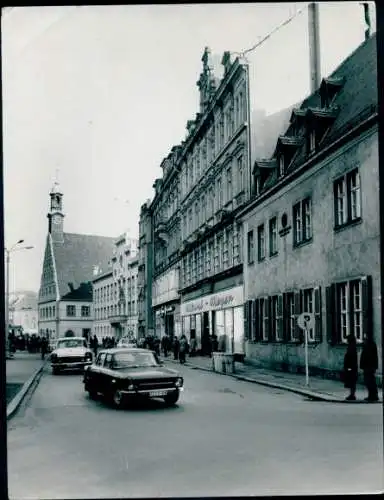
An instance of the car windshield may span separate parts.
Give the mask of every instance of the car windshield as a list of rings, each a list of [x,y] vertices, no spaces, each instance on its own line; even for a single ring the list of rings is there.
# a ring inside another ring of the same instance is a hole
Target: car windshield
[[[150,366],[157,366],[158,364],[154,356],[151,352],[122,352],[114,354],[113,366],[115,369],[124,368],[147,367]]]
[[[65,339],[63,340],[59,340],[57,343],[57,348],[64,348],[83,347],[84,345],[84,341],[81,339]]]

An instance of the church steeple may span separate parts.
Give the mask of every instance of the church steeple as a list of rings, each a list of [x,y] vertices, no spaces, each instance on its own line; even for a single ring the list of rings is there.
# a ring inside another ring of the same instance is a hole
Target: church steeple
[[[63,223],[64,215],[62,211],[62,199],[63,195],[60,189],[59,185],[56,180],[50,192],[50,211],[47,215],[49,223],[48,230],[51,235],[53,240],[59,242],[63,241]]]

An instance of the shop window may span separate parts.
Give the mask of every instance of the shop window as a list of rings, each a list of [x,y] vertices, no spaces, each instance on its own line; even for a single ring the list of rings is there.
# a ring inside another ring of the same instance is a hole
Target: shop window
[[[336,180],[334,184],[334,209],[335,227],[338,228],[361,219],[361,203],[360,178],[358,169],[354,169],[354,170]]]

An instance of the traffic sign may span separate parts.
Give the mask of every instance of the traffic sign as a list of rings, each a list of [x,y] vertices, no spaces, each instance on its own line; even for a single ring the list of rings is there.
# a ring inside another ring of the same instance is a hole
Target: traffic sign
[[[306,330],[314,328],[314,317],[313,313],[306,313],[306,312],[299,315],[297,321],[298,325],[301,329]]]

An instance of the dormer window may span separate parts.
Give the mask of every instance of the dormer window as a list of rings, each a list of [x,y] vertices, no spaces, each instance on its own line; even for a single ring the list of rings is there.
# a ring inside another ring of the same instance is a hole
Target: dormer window
[[[313,153],[316,149],[317,144],[316,141],[316,132],[313,128],[309,133],[308,144],[309,149],[309,153]]]
[[[343,85],[345,79],[341,78],[334,78],[324,78],[321,83],[320,87],[321,107],[323,108],[327,108],[331,106],[334,99],[337,94]]]
[[[285,155],[281,154],[279,156],[279,175],[282,176],[284,175],[285,171],[285,165],[284,156]]]

